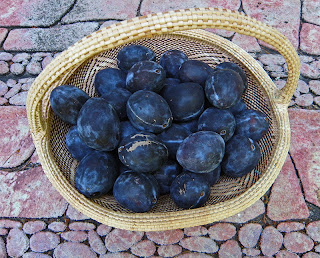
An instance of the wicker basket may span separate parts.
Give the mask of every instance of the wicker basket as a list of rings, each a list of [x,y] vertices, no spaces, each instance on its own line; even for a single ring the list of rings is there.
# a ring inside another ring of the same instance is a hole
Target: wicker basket
[[[224,9],[208,8],[198,8],[154,14],[111,25],[84,38],[65,51],[46,67],[33,83],[27,98],[27,111],[30,128],[40,161],[47,176],[53,185],[72,206],[84,214],[104,224],[122,229],[142,231],[154,231],[181,228],[207,224],[226,218],[243,210],[255,203],[270,187],[279,173],[287,155],[290,143],[290,129],[287,108],[298,82],[300,63],[295,50],[287,39],[276,30],[258,21],[240,13]],[[96,199],[87,199],[75,189],[73,180],[77,163],[68,153],[64,140],[70,126],[64,123],[53,114],[49,104],[49,96],[52,89],[62,84],[71,84],[83,89],[91,96],[95,96],[93,81],[95,75],[101,68],[116,67],[116,55],[122,47],[132,43],[144,45],[154,50],[158,60],[162,53],[170,49],[178,49],[184,51],[190,59],[202,60],[214,68],[218,63],[229,60],[238,64],[245,70],[248,77],[248,89],[244,95],[244,99],[249,108],[259,110],[266,114],[270,123],[270,130],[259,142],[262,152],[262,158],[256,169],[246,176],[239,178],[222,177],[217,184],[212,187],[212,192],[208,201],[204,207],[187,210],[183,210],[177,207],[168,196],[162,196],[154,209],[146,213],[133,213],[121,207],[111,195]],[[275,47],[286,60],[288,68],[288,78],[285,87],[279,90],[258,63],[246,52],[231,42],[205,30],[203,28],[214,28],[230,30],[259,39]]]

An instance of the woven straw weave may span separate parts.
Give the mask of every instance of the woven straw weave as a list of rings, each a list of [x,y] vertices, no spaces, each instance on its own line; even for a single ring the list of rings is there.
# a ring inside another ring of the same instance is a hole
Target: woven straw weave
[[[297,85],[300,65],[299,60],[294,48],[284,36],[274,29],[256,20],[242,14],[228,10],[211,8],[200,8],[154,14],[115,24],[89,35],[65,51],[49,64],[37,78],[29,91],[27,102],[27,111],[30,128],[43,169],[53,185],[70,204],[84,214],[102,223],[119,228],[142,231],[154,231],[188,227],[206,224],[226,218],[243,210],[255,203],[270,187],[280,171],[288,152],[290,141],[290,130],[287,107]],[[61,84],[71,84],[83,89],[91,96],[95,96],[93,82],[95,74],[100,70],[109,67],[116,67],[116,55],[121,48],[129,44],[140,44],[148,47],[156,53],[157,59],[168,49],[180,49],[191,59],[204,61],[214,68],[218,64],[225,61],[235,62],[243,68],[248,78],[248,88],[243,97],[249,108],[262,111],[267,116],[271,128],[259,143],[263,155],[259,164],[250,174],[241,178],[222,177],[217,184],[212,187],[210,198],[204,207],[187,210],[183,210],[177,207],[168,196],[162,196],[155,208],[146,213],[133,213],[123,208],[116,202],[111,194],[97,199],[87,199],[74,188],[74,175],[78,162],[71,157],[66,148],[65,135],[70,127],[54,115],[49,104],[50,91]],[[279,91],[258,63],[246,52],[231,42],[201,29],[214,28],[230,30],[259,39],[273,46],[285,58],[288,68],[288,78],[285,87]]]

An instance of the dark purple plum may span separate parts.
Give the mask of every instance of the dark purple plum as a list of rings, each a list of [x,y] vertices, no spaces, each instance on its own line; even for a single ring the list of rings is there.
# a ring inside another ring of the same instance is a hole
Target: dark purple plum
[[[107,94],[112,90],[119,88],[125,88],[126,86],[126,73],[116,68],[107,68],[101,70],[96,73],[94,80],[94,86],[99,96],[101,96]]]
[[[118,151],[118,155],[121,162],[126,166],[136,172],[151,172],[155,171],[159,169],[164,165],[168,158],[168,149],[163,143],[159,141],[155,135],[148,133],[139,132],[139,133],[131,135],[122,140],[119,146]]]
[[[170,108],[173,115],[173,118],[176,122],[189,121],[199,117],[204,108],[204,100],[205,98],[203,89],[200,84],[189,82],[187,83],[182,83],[177,85],[173,87],[166,87],[162,92],[162,96],[167,102]]]
[[[220,178],[221,174],[221,165],[218,166],[218,167],[211,171],[207,173],[196,173],[197,175],[202,176],[207,182],[208,180],[209,185],[212,186],[217,183]],[[190,173],[194,174],[194,172],[193,172],[183,169],[183,173]]]
[[[180,122],[179,125],[183,126],[185,128],[189,131],[189,134],[194,133],[198,131],[198,119],[194,119],[189,121],[184,122]]]
[[[88,146],[97,150],[106,151],[110,151],[114,150],[117,146],[119,142],[120,136],[120,122],[116,112],[112,106],[103,98],[91,98],[84,104],[79,114],[77,122],[77,127],[80,137]]]
[[[153,175],[144,173],[131,172],[127,171],[127,172],[121,174],[117,179],[113,187],[113,193],[114,197],[119,203],[119,204],[133,212],[146,212],[152,209],[156,205],[159,195],[159,187],[156,180]]]
[[[169,194],[170,192],[170,187],[173,181],[176,177],[178,175],[182,172],[182,168],[181,167],[176,161],[172,160],[168,160],[166,164],[164,165],[158,170],[153,174],[157,181],[159,186],[161,196],[162,195]]]
[[[190,172],[188,173],[183,172],[177,176],[172,183],[170,189],[170,195],[175,204],[179,207],[185,209],[197,208],[203,206],[208,199],[210,195],[210,186],[208,180],[201,175],[203,174],[192,173]]]
[[[125,138],[131,134],[134,134],[139,132],[139,130],[132,125],[130,121],[121,121],[120,124],[120,142]]]
[[[197,83],[203,86],[204,86],[207,79],[209,75],[213,73],[214,69],[207,64],[201,61],[197,60],[186,60],[181,66],[178,73],[180,81],[183,82],[192,82]]]
[[[122,70],[127,71],[136,63],[147,60],[151,61],[155,61],[156,60],[156,56],[154,52],[150,49],[144,46],[138,45],[128,45],[130,46],[126,46],[120,50],[117,56],[117,61],[118,67]]]
[[[95,150],[91,148],[84,143],[80,137],[77,128],[77,126],[72,126],[74,127],[71,127],[66,135],[66,144],[67,148],[70,153],[72,157],[80,161],[81,159],[89,153]]]
[[[229,69],[233,70],[238,73],[241,77],[243,82],[244,88],[243,92],[247,89],[248,85],[247,77],[244,71],[240,66],[235,63],[231,62],[225,62],[218,64],[216,67],[216,69]]]
[[[154,133],[159,133],[170,127],[173,119],[171,111],[169,106],[165,99],[158,94],[151,91],[141,90],[132,94],[129,98],[127,102],[127,114],[129,119],[133,126],[142,131],[148,131]]]
[[[208,108],[203,112],[199,118],[198,123],[198,130],[201,131],[213,131],[219,134],[224,140],[226,143],[233,135],[236,127],[236,123],[235,119],[233,115],[230,111],[216,108]]]
[[[241,135],[246,136],[256,141],[260,140],[266,133],[268,131],[269,125],[266,115],[261,112],[257,110],[245,110],[235,116],[236,122],[236,134],[240,134]]]
[[[164,86],[163,86],[162,90],[166,88],[167,87],[173,87],[181,83],[179,79],[175,78],[166,78],[164,82]]]
[[[243,89],[243,82],[240,75],[236,72],[232,70],[228,69],[220,69],[214,71],[214,73],[210,76],[208,78],[205,85],[205,90],[206,96],[210,103],[215,107],[222,109],[226,109],[231,107],[237,103],[240,99],[242,95]]]
[[[260,147],[256,142],[249,138],[245,136],[239,135],[234,135],[226,144],[225,155],[221,164],[222,170],[225,175],[233,177],[240,177],[245,175],[252,171],[258,164],[261,157]]]
[[[89,95],[82,90],[74,86],[70,85],[61,85],[52,90],[49,101],[53,111],[60,119],[69,124],[75,125],[77,122],[77,120],[80,110],[84,104],[90,97]]]
[[[218,167],[224,155],[225,149],[225,143],[222,137],[218,134],[212,131],[199,131],[188,136],[180,145],[177,151],[176,157],[178,162],[183,168],[192,172],[201,173],[207,173],[213,170]]]
[[[166,73],[164,69],[158,63],[151,61],[142,61],[133,65],[128,72],[126,79],[126,87],[131,93],[141,90],[147,90],[151,91],[158,92],[163,88],[165,79],[166,77]]]
[[[176,157],[176,153],[178,148],[185,138],[190,134],[188,130],[182,126],[177,124],[172,124],[171,127],[170,127],[158,135],[159,140],[160,140],[167,146],[170,158],[175,159]]]
[[[109,105],[110,103],[117,113],[120,120],[123,120],[127,118],[126,107],[126,103],[130,96],[131,96],[131,92],[127,90],[124,88],[117,88],[112,90],[107,93],[102,95],[101,97],[108,101]]]
[[[244,99],[240,99],[236,104],[227,109],[226,110],[230,111],[234,116],[247,109],[247,107],[244,101],[242,100]]]
[[[80,162],[76,170],[75,177],[75,185],[78,191],[84,195],[89,198],[98,197],[107,194],[111,190],[118,175],[118,169],[116,165],[116,161],[114,156],[108,153],[99,151],[93,151],[84,157]]]
[[[184,62],[188,60],[188,58],[182,51],[178,50],[167,50],[160,58],[159,64],[165,69],[167,76],[167,77],[178,78],[179,78],[178,73],[181,66]]]

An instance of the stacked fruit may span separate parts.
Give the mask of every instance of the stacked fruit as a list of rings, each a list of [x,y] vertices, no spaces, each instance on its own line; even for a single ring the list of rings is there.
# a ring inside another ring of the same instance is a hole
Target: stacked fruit
[[[178,207],[189,209],[203,206],[210,196],[210,187],[219,180],[221,173],[233,177],[244,176],[256,167],[261,157],[260,149],[257,143],[268,130],[269,124],[265,115],[258,110],[249,110],[241,97],[247,87],[246,73],[236,63],[226,62],[217,65],[214,69],[202,61],[191,60],[180,50],[169,50],[161,56],[159,64],[155,62],[155,53],[148,48],[138,45],[131,45],[120,49],[117,58],[118,68],[109,68],[101,70],[96,74],[94,82],[95,89],[99,97],[90,97],[82,90],[74,86],[62,85],[54,89],[50,96],[50,104],[55,114],[65,122],[73,125],[66,136],[66,146],[73,157],[80,161],[75,174],[75,185],[79,192],[89,198],[100,197],[112,191],[115,199],[124,207],[135,212],[147,212],[155,206],[160,195],[169,194]]]

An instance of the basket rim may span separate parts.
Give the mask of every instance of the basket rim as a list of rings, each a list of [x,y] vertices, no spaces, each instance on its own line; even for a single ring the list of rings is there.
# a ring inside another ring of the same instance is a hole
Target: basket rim
[[[245,51],[233,43],[217,35],[204,31],[194,30],[192,31],[184,31],[172,33],[172,35],[184,35],[192,38],[196,38],[205,35],[208,41],[213,41],[221,43],[221,47],[228,52],[232,50],[235,57],[247,67],[250,66],[250,70],[256,71],[255,75],[257,79],[267,92],[274,112],[277,114],[277,118],[282,125],[279,131],[279,140],[276,149],[279,155],[274,155],[277,159],[270,163],[269,167],[265,174],[250,188],[242,194],[235,198],[224,202],[191,210],[187,210],[170,212],[170,216],[166,216],[161,213],[138,213],[140,214],[128,213],[124,214],[102,208],[98,209],[97,204],[78,193],[73,191],[69,182],[57,172],[59,169],[57,165],[49,161],[53,158],[48,142],[48,131],[49,127],[45,126],[44,132],[33,132],[34,141],[38,152],[40,161],[48,178],[54,186],[71,205],[78,210],[88,216],[104,224],[115,227],[129,230],[148,231],[165,230],[207,224],[233,215],[241,211],[255,203],[271,186],[280,171],[283,164],[289,148],[290,136],[289,118],[287,112],[287,105],[274,101],[277,89],[273,82],[260,65]],[[63,75],[61,81],[66,81],[69,76]],[[223,205],[228,205],[230,211],[225,211]],[[39,112],[44,113],[40,110],[30,110],[29,108],[28,112]],[[270,169],[271,165],[278,169]]]

